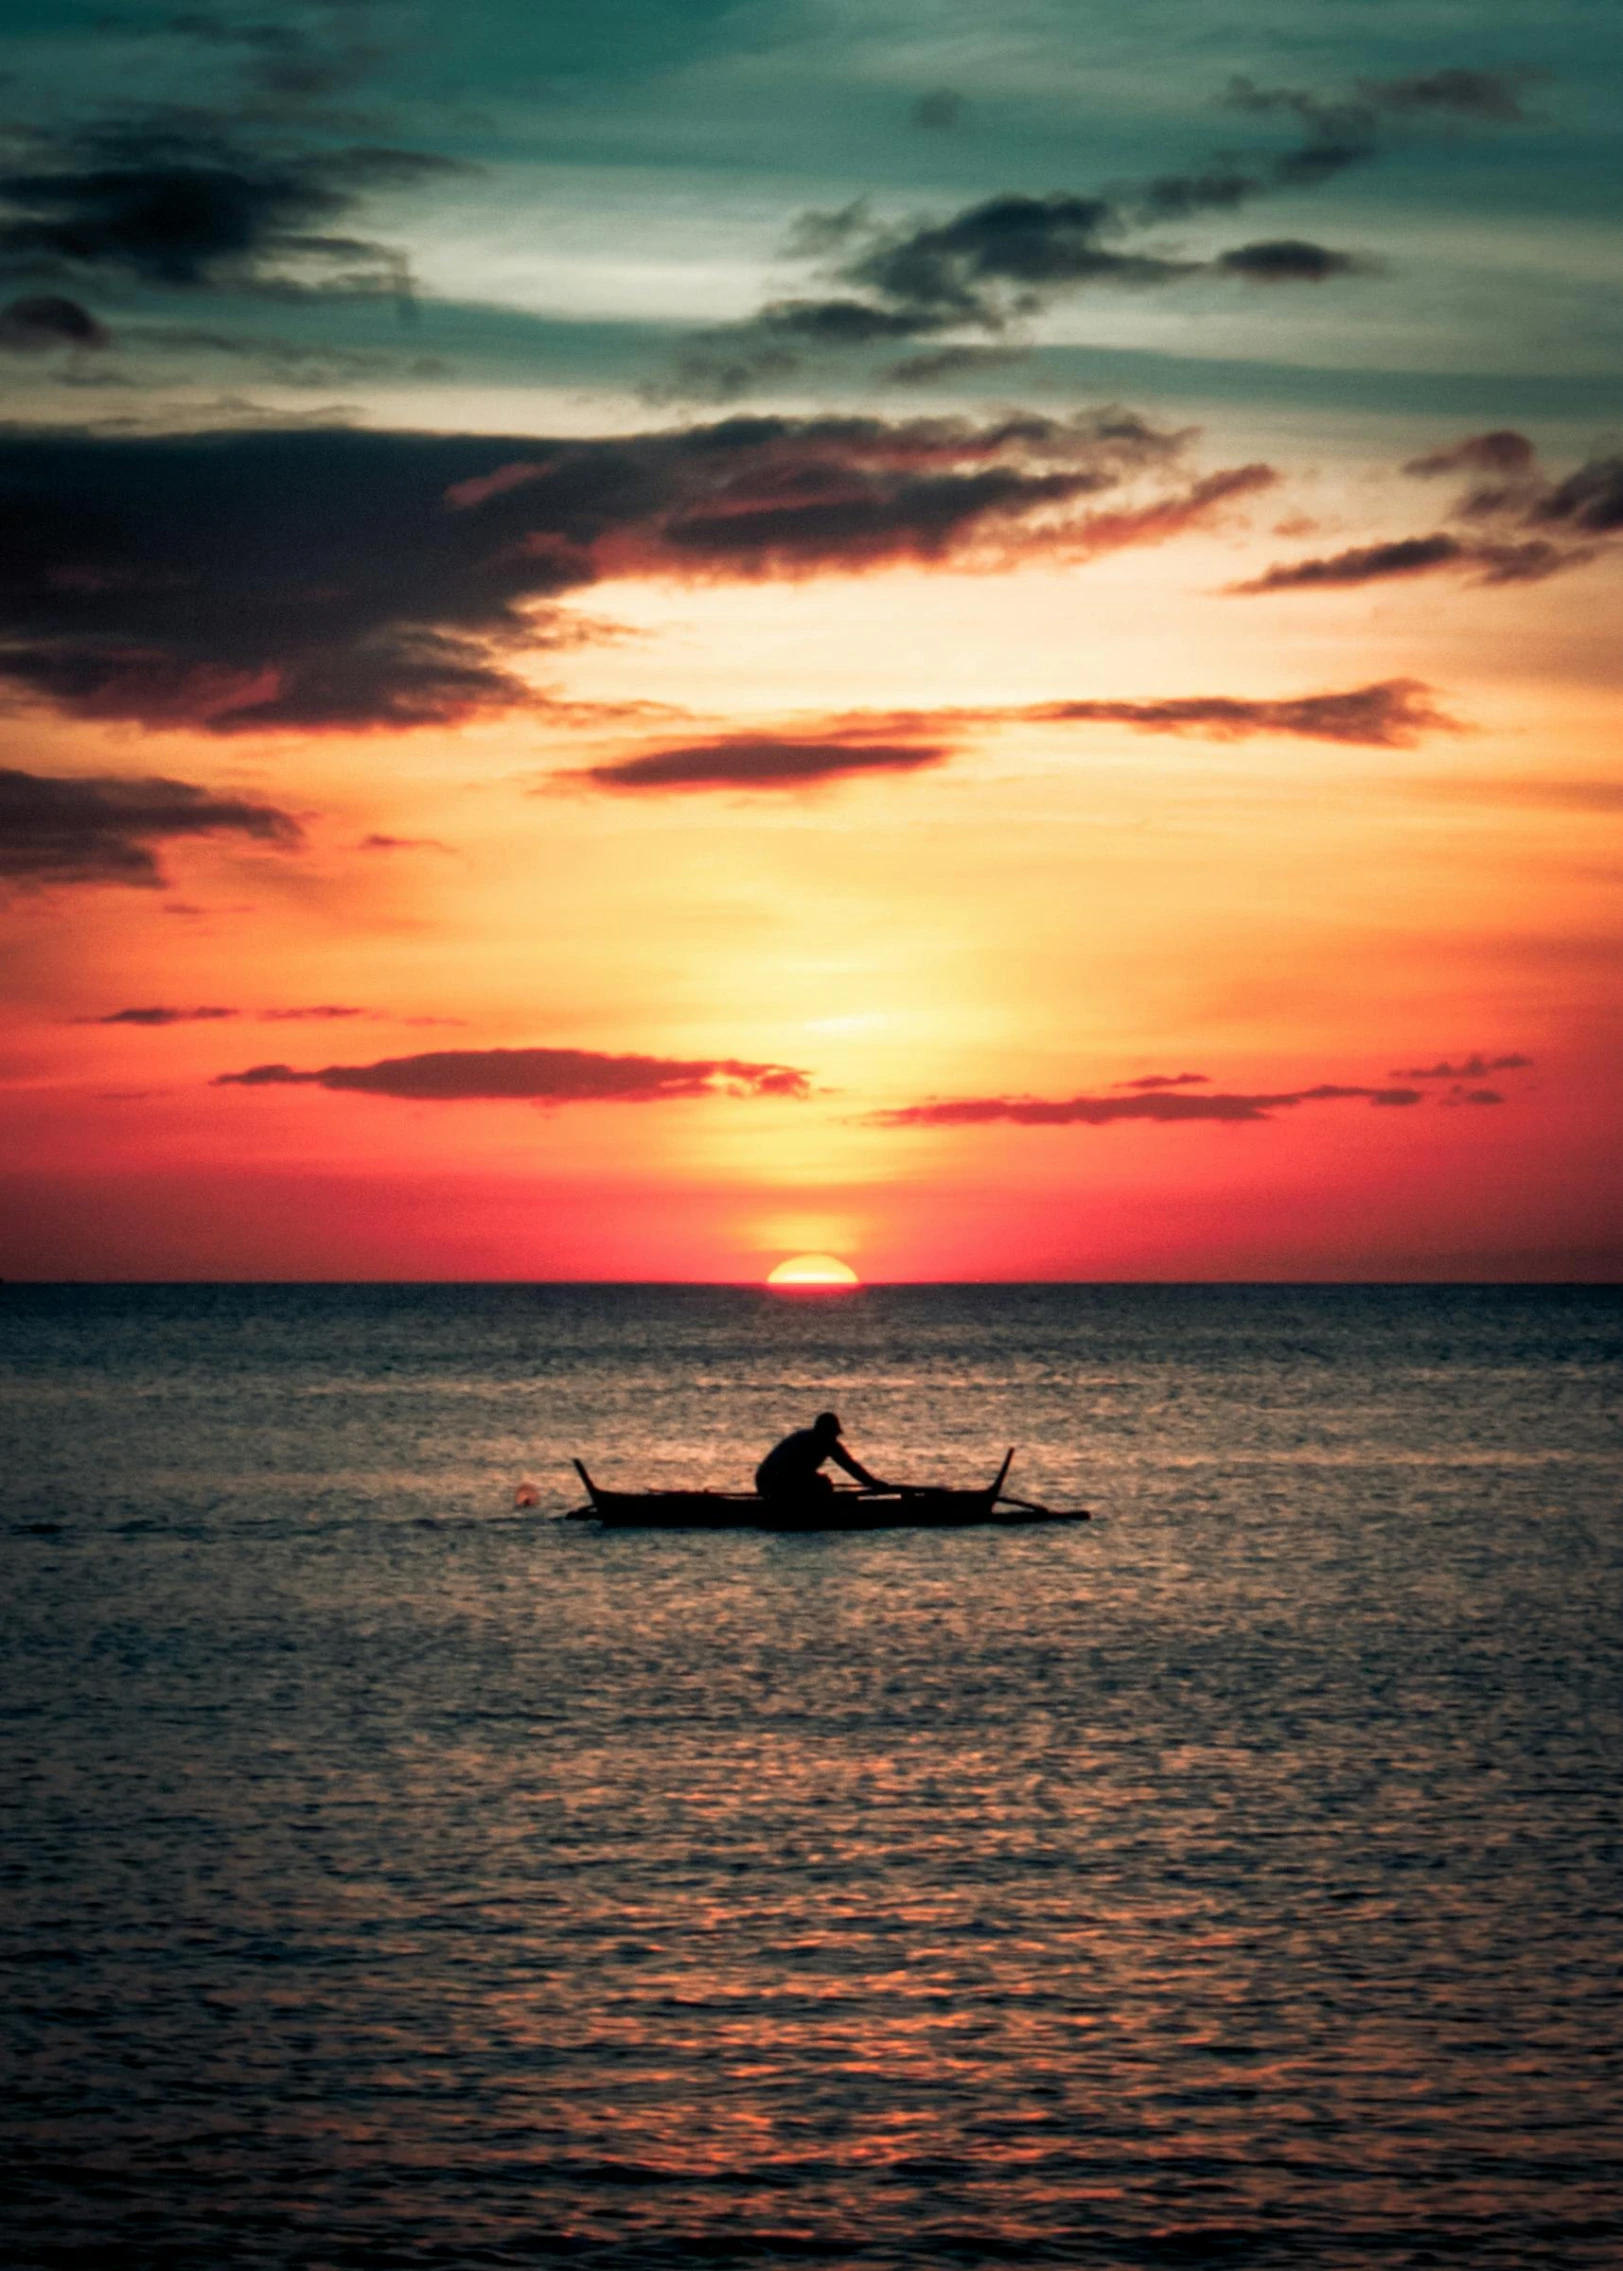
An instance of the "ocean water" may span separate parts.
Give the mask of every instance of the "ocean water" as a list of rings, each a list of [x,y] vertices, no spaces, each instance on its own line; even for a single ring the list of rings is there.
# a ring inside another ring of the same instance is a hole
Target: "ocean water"
[[[1623,1298],[1609,1289],[909,1288],[801,1301],[736,1290],[547,1287],[0,1289],[4,1666],[0,1843],[6,2266],[578,2266],[584,2271],[822,2266],[1594,2267],[1623,2264],[1623,1522]],[[1078,1527],[815,1536],[614,1533],[568,1522],[576,1451],[604,1481],[744,1480],[765,1445],[831,1402],[870,1465],[911,1480],[979,1480],[1017,1443],[1011,1489],[1097,1514]]]

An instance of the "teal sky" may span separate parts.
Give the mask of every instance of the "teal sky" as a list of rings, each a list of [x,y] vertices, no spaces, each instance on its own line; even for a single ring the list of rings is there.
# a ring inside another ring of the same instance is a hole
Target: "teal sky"
[[[308,9],[11,8],[5,45],[14,123],[72,133],[131,118],[217,132],[240,154],[305,160],[364,142],[453,161],[457,169],[366,189],[337,224],[407,260],[417,296],[409,328],[390,298],[348,291],[330,262],[314,295],[220,275],[176,290],[111,263],[78,278],[79,296],[114,337],[114,353],[54,369],[32,360],[9,373],[14,413],[70,422],[193,417],[219,399],[308,411],[312,393],[384,422],[506,424],[514,390],[559,390],[571,424],[634,423],[685,399],[949,405],[1091,388],[1321,419],[1385,412],[1555,422],[1586,444],[1618,416],[1623,320],[1614,283],[1621,183],[1619,42],[1614,8],[1343,4],[980,7],[957,0],[748,4],[481,6],[452,10],[358,1]],[[936,223],[999,194],[1106,196],[1217,160],[1265,165],[1289,150],[1299,128],[1283,109],[1247,115],[1224,100],[1237,77],[1332,104],[1446,71],[1492,75],[1520,116],[1424,107],[1383,117],[1366,157],[1310,184],[1278,185],[1237,211],[1197,211],[1133,233],[1132,247],[1193,266],[1244,240],[1310,240],[1351,256],[1355,269],[1304,287],[1201,274],[1152,288],[1104,280],[1061,291],[995,341],[969,325],[941,337],[983,353],[896,381],[897,352],[821,352],[729,385],[695,373],[691,336],[746,322],[763,303],[830,288],[792,248],[797,220],[860,205],[878,228]]]

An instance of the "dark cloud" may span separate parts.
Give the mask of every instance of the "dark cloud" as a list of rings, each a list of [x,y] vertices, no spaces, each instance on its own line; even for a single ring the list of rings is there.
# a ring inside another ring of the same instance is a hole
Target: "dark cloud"
[[[338,30],[344,11],[322,25],[319,40],[298,24],[232,17],[211,10],[193,9],[174,13],[152,28],[189,39],[202,46],[232,52],[247,91],[279,108],[307,106],[353,89],[371,73],[386,51],[379,46]]]
[[[1371,162],[1380,148],[1381,107],[1368,99],[1326,97],[1314,90],[1285,87],[1265,88],[1242,75],[1231,80],[1225,99],[1227,107],[1254,116],[1283,115],[1295,121],[1302,135],[1296,146],[1271,158],[1254,178],[1253,195],[1267,188],[1314,187],[1351,167]]]
[[[783,576],[903,563],[936,563],[1013,548],[1067,551],[1078,556],[1163,540],[1214,516],[1226,504],[1275,481],[1271,468],[1248,467],[1213,476],[1142,505],[1101,512],[1068,511],[1116,483],[1091,465],[963,464],[890,470],[807,468],[781,487],[751,496],[736,493],[667,522],[661,535],[664,561],[700,570],[717,563],[725,573]]]
[[[1266,176],[1245,170],[1232,161],[1218,160],[1188,171],[1157,176],[1131,193],[1126,209],[1133,224],[1140,226],[1187,218],[1203,212],[1234,210],[1263,193],[1270,186]]]
[[[1286,115],[1303,129],[1299,146],[1272,159],[1271,178],[1280,185],[1313,184],[1379,155],[1390,122],[1412,123],[1418,119],[1467,120],[1490,125],[1516,124],[1528,117],[1521,98],[1526,87],[1544,75],[1533,68],[1486,69],[1452,65],[1430,72],[1380,80],[1360,80],[1349,95],[1327,97],[1314,90],[1288,87],[1263,88],[1241,75],[1232,80],[1225,100],[1230,108],[1254,115]]]
[[[105,348],[110,336],[93,315],[76,301],[57,294],[36,294],[16,298],[0,312],[0,351],[37,352],[63,346],[80,350]]]
[[[1116,1083],[1115,1086],[1146,1092],[1174,1090],[1191,1086],[1209,1085],[1209,1076],[1197,1073],[1185,1072],[1175,1075],[1148,1075]]]
[[[1529,473],[1535,464],[1535,448],[1527,437],[1511,429],[1498,429],[1474,436],[1407,462],[1402,469],[1407,474],[1423,478],[1459,472],[1486,473],[1515,477]]]
[[[451,848],[438,839],[408,838],[379,833],[369,833],[358,842],[357,849],[370,852],[386,852],[424,850],[446,853]]]
[[[1157,176],[1127,201],[1133,219],[1140,224],[1186,218],[1198,213],[1229,211],[1276,191],[1316,187],[1349,169],[1379,158],[1394,126],[1422,119],[1470,119],[1495,126],[1516,123],[1524,116],[1516,91],[1538,74],[1521,70],[1498,72],[1451,66],[1433,73],[1382,82],[1363,81],[1346,96],[1328,96],[1308,88],[1262,87],[1243,75],[1230,81],[1224,106],[1252,117],[1283,116],[1297,127],[1299,139],[1283,152],[1211,159],[1186,172]]]
[[[923,333],[965,323],[998,329],[1015,314],[1033,312],[1059,289],[1105,279],[1116,283],[1153,284],[1187,276],[1201,264],[1117,249],[1108,240],[1121,224],[1116,207],[1105,198],[1058,192],[1043,196],[1008,193],[982,201],[941,224],[893,232],[875,230],[873,241],[842,266],[842,277],[867,291],[887,320]]]
[[[1485,585],[1540,581],[1586,563],[1595,556],[1592,548],[1574,549],[1536,540],[1513,543],[1473,542],[1440,532],[1430,535],[1350,548],[1337,554],[1275,566],[1256,578],[1230,588],[1240,594],[1253,594],[1295,589],[1356,586],[1455,569],[1472,570]]]
[[[979,423],[953,418],[749,417],[625,437],[553,441],[312,427],[129,439],[0,432],[0,678],[72,714],[184,725],[218,734],[287,729],[404,729],[545,704],[508,664],[515,650],[576,641],[578,629],[553,603],[606,577],[750,578],[843,573],[895,563],[952,564],[1041,549],[1078,557],[1178,534],[1274,479],[1266,467],[1237,468],[1190,482],[1179,466],[1185,439],[1114,409],[1063,420],[1023,413]]]
[[[273,154],[250,148],[198,116],[162,114],[35,136],[22,161],[0,170],[0,270],[46,276],[112,276],[166,289],[404,291],[409,280],[400,254],[336,226],[375,193],[457,170],[449,160],[419,152],[373,147]]]
[[[320,1022],[366,1018],[378,1014],[356,1006],[346,1005],[320,1004],[316,1005],[268,1009],[255,1013],[262,1021],[279,1022]]]
[[[192,1022],[229,1020],[239,1016],[235,1008],[207,1006],[192,1008],[151,1006],[126,1008],[99,1017],[82,1020],[78,1022],[151,1028]]]
[[[285,849],[301,840],[298,825],[287,813],[243,799],[224,797],[190,784],[159,778],[88,777],[60,778],[0,769],[0,879],[37,883],[157,886],[163,879],[152,843],[182,837],[231,832]]]
[[[1522,122],[1528,115],[1521,97],[1526,88],[1545,79],[1544,71],[1527,65],[1505,69],[1478,69],[1456,66],[1394,79],[1359,82],[1359,91],[1374,108],[1400,117],[1426,113],[1450,115],[1498,124]]]
[[[1082,1095],[1060,1100],[1013,1097],[967,1098],[911,1105],[870,1115],[876,1123],[889,1126],[961,1126],[1003,1121],[1028,1126],[1104,1125],[1126,1121],[1148,1121],[1163,1124],[1202,1122],[1245,1124],[1269,1121],[1277,1111],[1310,1102],[1361,1099],[1377,1107],[1408,1107],[1422,1102],[1421,1092],[1413,1089],[1324,1084],[1298,1091],[1249,1094],[1220,1093],[1200,1094],[1156,1090],[1128,1095]]]
[[[0,671],[21,688],[64,710],[85,717],[136,718],[149,725],[180,724],[219,734],[306,728],[356,731],[446,725],[529,702],[526,683],[488,661],[475,642],[441,633],[386,629],[342,647],[307,649],[261,665],[163,653],[113,641],[20,644],[0,650]],[[225,644],[237,644],[253,630],[246,625]]]
[[[967,108],[966,98],[954,89],[943,87],[922,94],[912,105],[909,116],[915,126],[928,130],[950,130],[962,124]]]
[[[1479,434],[1406,463],[1401,470],[1414,477],[1433,478],[1447,474],[1466,474],[1470,479],[1450,510],[1454,521],[1479,531],[1485,527],[1507,530],[1524,521],[1550,498],[1551,485],[1538,467],[1535,449],[1527,437],[1512,429],[1498,429]]]
[[[1417,1067],[1393,1071],[1390,1078],[1401,1081],[1444,1080],[1462,1081],[1481,1078],[1493,1072],[1509,1069],[1525,1069],[1533,1066],[1534,1060],[1522,1054],[1506,1054],[1486,1059],[1480,1052],[1473,1052],[1457,1064],[1443,1060],[1429,1067]]]
[[[452,367],[438,357],[374,348],[339,347],[329,342],[309,343],[256,330],[239,336],[211,325],[143,322],[128,324],[122,335],[125,345],[182,363],[195,374],[201,360],[222,356],[271,384],[325,392],[391,377],[442,379],[452,376]]]
[[[980,200],[943,220],[883,222],[861,201],[834,214],[806,214],[790,238],[790,256],[818,262],[829,290],[770,302],[751,322],[689,342],[677,384],[714,397],[788,375],[785,350],[856,349],[965,329],[997,334],[1038,314],[1058,298],[1092,286],[1163,287],[1200,275],[1277,285],[1308,284],[1371,273],[1375,262],[1296,238],[1251,242],[1199,260],[1132,239],[1143,230],[1208,212],[1230,212],[1268,194],[1314,186],[1380,155],[1394,124],[1428,116],[1503,125],[1522,117],[1515,90],[1526,75],[1450,67],[1428,75],[1361,84],[1346,97],[1234,79],[1226,105],[1255,118],[1284,117],[1297,129],[1291,148],[1247,157],[1220,155],[1109,193],[1006,191]]]
[[[828,224],[839,254],[826,271],[840,289],[824,296],[781,299],[768,304],[751,323],[692,343],[689,378],[717,389],[728,370],[748,384],[771,374],[763,359],[786,342],[807,349],[857,349],[966,328],[995,333],[1038,313],[1056,298],[1088,284],[1158,288],[1203,273],[1261,274],[1263,264],[1242,254],[1232,262],[1195,260],[1124,246],[1119,239],[1133,223],[1116,200],[1094,194],[1008,192],[981,201],[941,223],[886,226],[862,211],[817,217]],[[1315,281],[1351,258],[1324,253]],[[1271,271],[1272,280],[1294,280],[1283,261]]]
[[[935,384],[945,379],[973,375],[1023,361],[1030,350],[1014,346],[957,345],[940,348],[907,357],[883,370],[882,377],[892,383],[906,386]]]
[[[332,1066],[305,1071],[274,1063],[219,1076],[214,1084],[252,1087],[304,1085],[418,1101],[517,1100],[547,1105],[607,1101],[646,1103],[714,1095],[804,1097],[809,1091],[807,1074],[795,1068],[729,1059],[684,1060],[632,1055],[615,1056],[573,1049],[533,1048],[439,1051],[358,1066]]]
[[[607,789],[655,791],[722,788],[768,790],[801,788],[866,773],[908,773],[939,764],[950,754],[946,745],[802,739],[740,733],[709,742],[670,747],[584,770],[579,777]]]
[[[843,207],[832,210],[805,210],[791,222],[785,250],[790,257],[807,261],[827,259],[867,240],[873,233],[875,223],[870,201],[860,196]]]
[[[699,400],[725,404],[777,380],[793,376],[801,368],[801,357],[777,339],[747,325],[696,334],[676,349],[668,379],[649,382],[643,390],[644,398],[656,406]]]
[[[1194,697],[1142,702],[1079,701],[1039,705],[1020,713],[1036,722],[1116,722],[1150,733],[1196,732],[1222,738],[1239,738],[1265,733],[1367,746],[1410,747],[1427,731],[1458,730],[1455,722],[1425,699],[1429,691],[1419,680],[1397,679],[1351,690],[1269,700],[1222,697]]]
[[[232,1020],[246,1017],[261,1022],[321,1022],[382,1019],[394,1023],[382,1013],[353,1005],[319,1004],[245,1011],[234,1007],[206,1007],[186,1008],[160,1006],[127,1008],[101,1016],[77,1020],[81,1023],[156,1028],[191,1022]],[[399,1022],[411,1024],[459,1022],[454,1020],[411,1018]]]
[[[1324,281],[1334,276],[1372,273],[1376,264],[1361,256],[1337,251],[1304,239],[1282,239],[1254,242],[1222,253],[1214,264],[1220,271],[1265,284]]]
[[[1529,440],[1510,428],[1475,435],[1407,462],[1402,470],[1422,478],[1461,473],[1471,477],[1450,511],[1453,527],[1276,566],[1233,590],[1245,593],[1355,585],[1442,571],[1461,571],[1488,585],[1535,582],[1584,566],[1597,557],[1623,526],[1623,455],[1595,457],[1557,481],[1543,475]]]
[[[1564,524],[1590,533],[1611,534],[1623,527],[1623,456],[1609,456],[1590,461],[1549,490],[1535,505],[1529,518],[1538,525]]]
[[[1011,725],[1123,724],[1145,734],[1198,734],[1226,741],[1266,734],[1373,747],[1411,747],[1428,731],[1460,731],[1456,722],[1431,704],[1425,684],[1404,678],[1346,691],[1273,699],[1188,697],[1154,701],[1061,701],[1017,706],[845,714],[817,724],[730,734],[699,742],[669,744],[566,774],[562,778],[606,789],[648,792],[720,789],[789,790],[870,773],[914,773],[943,763],[970,729]]]
[[[1427,573],[1460,563],[1466,551],[1460,540],[1443,532],[1431,536],[1404,539],[1347,549],[1339,553],[1269,568],[1262,576],[1234,587],[1238,592],[1253,593],[1319,586],[1348,586]]]
[[[877,306],[851,298],[816,300],[801,298],[770,302],[757,319],[759,330],[816,346],[841,348],[907,339],[936,326],[920,322],[914,312]]]

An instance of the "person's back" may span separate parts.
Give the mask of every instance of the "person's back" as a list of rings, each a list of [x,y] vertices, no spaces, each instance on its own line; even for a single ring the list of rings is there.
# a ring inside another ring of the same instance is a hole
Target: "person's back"
[[[832,1460],[867,1488],[884,1487],[851,1455],[840,1441],[841,1427],[837,1414],[826,1412],[819,1415],[812,1427],[796,1430],[779,1442],[760,1463],[755,1478],[757,1492],[764,1498],[778,1500],[816,1498],[832,1495],[833,1484],[821,1471],[825,1461]]]
[[[813,1490],[831,1488],[829,1481],[820,1471],[827,1453],[827,1445],[814,1428],[804,1428],[793,1432],[776,1445],[759,1464],[755,1479],[757,1491],[764,1497],[804,1495]]]

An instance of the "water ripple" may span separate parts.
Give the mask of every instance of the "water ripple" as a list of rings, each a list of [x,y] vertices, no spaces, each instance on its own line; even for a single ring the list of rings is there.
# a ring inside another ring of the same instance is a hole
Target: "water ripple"
[[[1623,1578],[1615,1395],[1623,1306],[1606,1292],[928,1288],[806,1308],[747,1295],[573,1288],[200,1290],[4,1291],[0,1351],[8,1373],[0,1876],[9,2185],[0,2225],[18,2267],[365,2267],[1026,2266],[1613,2271],[1623,2255],[1616,1966],[1623,1939]],[[857,1446],[878,1465],[962,1480],[1018,1441],[1025,1488],[1099,1507],[1087,1529],[829,1536],[613,1535],[548,1519],[574,1502],[569,1451],[631,1478],[737,1476],[761,1441],[837,1393]],[[541,1518],[512,1510],[519,1472],[543,1484]]]

